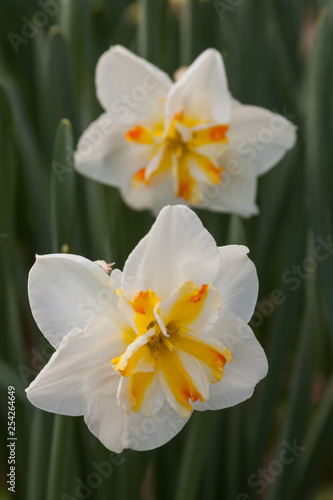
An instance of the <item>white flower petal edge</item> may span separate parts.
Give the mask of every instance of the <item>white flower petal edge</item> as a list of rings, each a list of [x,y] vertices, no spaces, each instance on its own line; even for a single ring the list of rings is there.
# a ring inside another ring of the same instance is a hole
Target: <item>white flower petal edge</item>
[[[130,183],[125,187],[121,189],[121,193],[124,199],[129,206],[137,210],[150,209],[156,217],[158,215],[162,208],[168,205],[177,205],[180,203],[180,199],[173,194],[173,183],[170,177],[163,182],[156,185],[154,189],[149,186],[144,185],[134,190]],[[187,205],[186,199],[182,204]]]
[[[192,210],[186,207],[178,206],[168,206],[163,208],[148,234],[145,236],[129,256],[125,264],[122,277],[122,289],[127,298],[132,300],[137,291],[149,289],[154,290],[160,299],[166,298],[186,281],[192,281],[199,286],[203,283],[212,282],[216,276],[220,262],[220,256],[214,239],[203,226],[200,220]]]
[[[207,49],[197,58],[178,81],[173,86],[167,98],[166,109],[166,122],[170,123],[176,113],[182,110],[190,116],[200,116],[203,122],[229,123],[231,102],[222,56],[216,49]]]
[[[226,367],[224,375],[221,381],[210,386],[210,396],[207,402],[196,401],[193,406],[195,410],[204,411],[208,409],[215,410],[233,406],[251,397],[257,383],[266,376],[268,369],[267,359],[263,349],[259,343],[250,327],[230,311],[222,310],[218,321],[215,326],[214,331],[210,333],[216,340],[228,346],[233,356],[232,362]]]
[[[37,256],[36,261],[30,271],[28,281],[28,295],[33,316],[38,326],[53,347],[58,347],[65,335],[75,328],[83,329],[98,316],[110,318],[111,310],[110,306],[115,299],[110,286],[110,277],[98,265],[83,257],[69,254],[50,254],[52,255]]]
[[[219,247],[220,257],[220,266],[217,277],[212,284],[219,290],[221,299],[222,309],[228,310],[232,312],[246,323],[249,322],[253,314],[257,299],[259,286],[257,274],[254,263],[248,257],[249,249],[241,245],[227,245],[229,246]]]
[[[122,409],[117,407],[108,412],[104,412],[100,414],[85,416],[85,422],[92,433],[109,449],[118,453],[122,452],[124,448],[129,448],[142,451],[156,448],[170,441],[184,426],[190,417],[184,418],[179,415],[172,409],[168,403],[165,403],[159,411],[153,417],[146,417],[140,414],[133,413],[126,415]]]
[[[160,119],[163,115],[163,108],[162,101],[171,87],[172,81],[165,73],[147,61],[137,56],[122,46],[117,45],[112,47],[101,56],[98,63],[96,71],[96,83],[97,95],[101,104],[112,116],[114,121],[123,123],[136,117],[150,117],[156,120]]]
[[[37,407],[47,411],[60,414],[76,416],[105,411],[110,409],[117,405],[116,395],[119,379],[116,372],[109,369],[112,358],[119,355],[127,347],[123,337],[122,329],[114,324],[110,326],[110,320],[103,318],[91,323],[85,330],[75,329],[66,336],[47,364],[27,389],[28,399]],[[105,334],[109,329],[109,335]]]
[[[156,415],[161,409],[164,404],[166,398],[160,386],[159,381],[157,377],[155,377],[151,384],[147,389],[141,406],[140,415],[148,418]],[[131,415],[131,384],[130,377],[121,377],[117,393],[117,398],[119,406],[124,409],[127,415]]]

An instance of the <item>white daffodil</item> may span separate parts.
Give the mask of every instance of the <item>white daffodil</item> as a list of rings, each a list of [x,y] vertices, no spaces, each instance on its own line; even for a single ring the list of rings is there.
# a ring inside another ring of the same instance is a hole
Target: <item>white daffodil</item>
[[[194,213],[185,206],[167,207],[163,209],[149,232],[141,241],[127,259],[123,272],[114,269],[110,276],[96,264],[80,256],[57,254],[38,257],[29,275],[29,298],[34,317],[40,329],[56,350],[48,363],[27,389],[28,398],[34,405],[47,411],[68,415],[83,415],[90,430],[108,449],[119,452],[126,448],[145,450],[160,446],[177,434],[187,421],[193,410],[215,410],[235,405],[250,397],[256,384],[267,374],[267,362],[264,352],[247,323],[251,318],[256,302],[258,287],[255,265],[247,258],[248,248],[235,245],[219,247]]]
[[[135,209],[149,208],[156,213],[165,205],[183,203],[221,212],[233,212],[247,217],[258,212],[255,202],[257,185],[257,177],[271,169],[295,143],[295,126],[281,116],[259,107],[243,105],[231,98],[228,88],[222,57],[215,49],[209,49],[202,53],[174,84],[165,73],[121,46],[114,46],[101,56],[97,66],[96,75],[97,96],[106,112],[85,131],[79,141],[75,157],[76,168],[82,174],[103,183],[118,187],[127,203]]]

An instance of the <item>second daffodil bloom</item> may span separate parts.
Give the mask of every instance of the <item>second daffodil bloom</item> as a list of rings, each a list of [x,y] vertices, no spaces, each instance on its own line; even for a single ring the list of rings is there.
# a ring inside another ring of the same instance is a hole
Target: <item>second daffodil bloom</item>
[[[295,126],[281,116],[259,107],[241,104],[230,96],[222,58],[218,51],[209,49],[202,53],[174,84],[167,75],[151,64],[120,46],[115,46],[101,56],[97,66],[96,77],[97,95],[105,113],[87,129],[79,141],[75,157],[76,168],[81,173],[100,182],[118,187],[127,203],[135,209],[150,209],[156,213],[165,205],[182,203],[221,212],[230,212],[249,217],[257,212],[256,200],[257,177],[271,169],[295,143]]]
[[[247,256],[248,248],[235,245],[219,247],[194,213],[185,206],[168,206],[163,209],[149,232],[129,256],[122,271],[115,269],[109,275],[98,265],[80,256],[64,254],[39,256],[29,275],[29,299],[34,317],[40,329],[56,350],[48,363],[27,389],[28,398],[36,406],[47,411],[68,415],[83,415],[90,430],[110,450],[120,452],[125,448],[144,450],[155,448],[167,442],[181,430],[194,411],[217,410],[238,404],[251,396],[255,386],[267,373],[267,361],[264,352],[247,323],[252,316],[257,297],[258,285],[255,267]]]

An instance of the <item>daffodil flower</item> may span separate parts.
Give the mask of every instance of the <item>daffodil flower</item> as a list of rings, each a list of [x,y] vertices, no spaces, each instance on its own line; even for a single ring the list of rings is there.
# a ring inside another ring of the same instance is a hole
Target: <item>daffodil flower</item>
[[[217,410],[238,404],[251,396],[255,386],[267,373],[267,362],[264,352],[247,323],[251,318],[257,298],[258,282],[254,264],[247,258],[248,248],[235,245],[219,247],[194,213],[185,206],[168,206],[163,209],[149,232],[129,256],[122,272],[116,268],[109,275],[98,265],[80,256],[64,254],[39,256],[29,275],[29,298],[34,317],[40,329],[56,350],[48,363],[27,389],[28,398],[34,405],[47,411],[68,415],[83,415],[90,430],[108,449],[119,452],[126,448],[145,450],[157,447],[168,441],[180,431],[194,410]]]
[[[165,205],[182,203],[221,212],[233,212],[247,217],[258,212],[255,202],[257,183],[257,177],[271,169],[295,143],[295,126],[281,116],[256,106],[242,105],[230,96],[222,58],[219,52],[211,48],[202,53],[175,83],[159,69],[120,46],[115,46],[101,56],[97,66],[96,75],[97,96],[106,112],[85,131],[78,144],[75,160],[77,170],[84,175],[103,183],[118,187],[127,203],[135,209],[150,209],[156,213]]]

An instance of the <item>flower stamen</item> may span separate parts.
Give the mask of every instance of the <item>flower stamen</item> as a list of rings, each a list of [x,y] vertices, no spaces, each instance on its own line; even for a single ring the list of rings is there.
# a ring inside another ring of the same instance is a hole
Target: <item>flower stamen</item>
[[[174,194],[192,203],[198,203],[201,198],[201,192],[197,186],[198,182],[195,170],[201,171],[201,182],[211,185],[221,183],[221,175],[224,169],[216,163],[216,159],[222,154],[228,141],[226,134],[229,128],[228,124],[220,124],[206,127],[199,130],[193,128],[200,125],[200,121],[185,116],[184,110],[180,110],[174,117],[165,136],[161,135],[161,123],[151,128],[138,125],[125,134],[125,138],[130,142],[135,142],[146,146],[150,144],[153,148],[149,157],[151,161],[159,151],[164,148],[160,160],[154,168],[148,167],[143,167],[134,174],[132,186],[139,188],[144,184],[148,187],[153,176],[159,176],[159,183],[166,177],[160,174],[169,173],[174,179]],[[202,148],[206,146],[212,146],[216,149],[215,153],[203,152]],[[214,154],[211,159],[210,154]],[[174,164],[176,161],[176,169]]]
[[[148,376],[149,373],[156,373],[165,380],[169,389],[180,406],[178,408],[180,415],[187,416],[193,410],[190,401],[206,401],[209,395],[209,383],[216,383],[222,379],[224,371],[224,365],[232,360],[232,356],[226,347],[213,342],[208,338],[192,335],[194,325],[207,306],[210,310],[210,314],[215,315],[220,306],[220,299],[218,291],[209,284],[202,284],[200,288],[193,281],[189,281],[180,286],[167,307],[151,289],[139,292],[129,304],[133,311],[133,324],[136,328],[134,337],[122,355],[112,360],[113,368],[119,371],[123,377],[130,377],[129,388],[138,380],[139,374],[148,374],[144,380],[149,382],[139,391],[141,403],[144,399],[148,386],[152,383],[154,376]],[[133,396],[133,391],[129,391],[128,400],[119,404],[125,408],[129,407],[134,411],[139,412],[141,407],[138,403],[138,398]],[[202,382],[203,375],[197,379],[201,381],[198,386],[192,369],[195,365],[207,378],[205,383]]]

